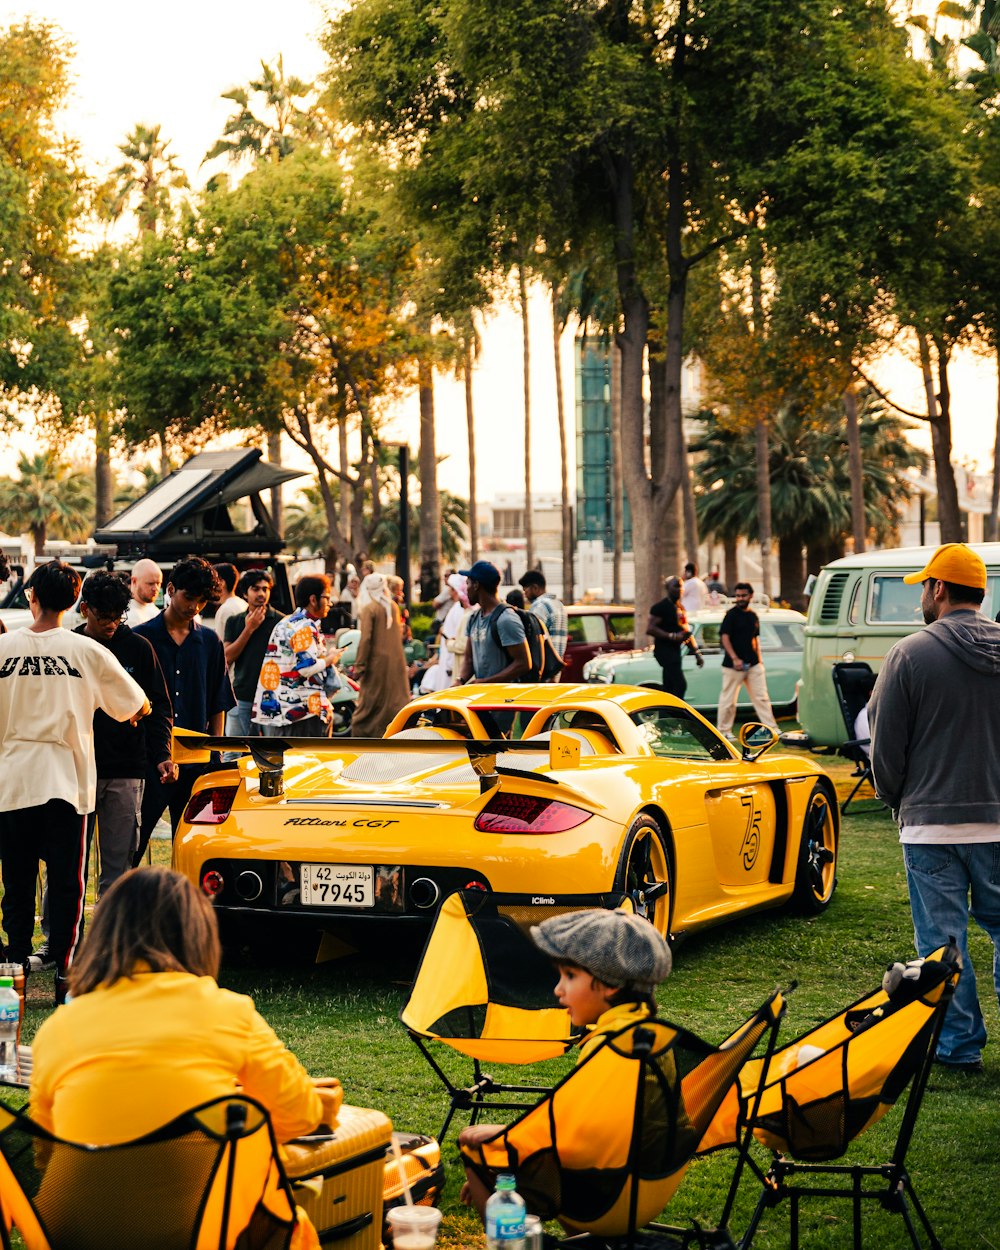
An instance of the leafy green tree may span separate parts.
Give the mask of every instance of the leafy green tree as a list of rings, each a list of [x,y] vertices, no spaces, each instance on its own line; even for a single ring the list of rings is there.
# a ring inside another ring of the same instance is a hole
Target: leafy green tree
[[[77,343],[71,328],[77,309],[73,296],[73,236],[84,210],[84,180],[76,147],[61,131],[60,122],[70,88],[70,45],[52,24],[28,20],[0,30],[0,387],[20,402],[35,396],[35,407],[67,392],[77,354]]]
[[[205,193],[199,208],[132,255],[110,284],[120,339],[118,374],[121,397],[127,409],[123,428],[138,442],[165,427],[194,439],[221,429],[269,428],[279,421],[286,433],[314,462],[328,520],[328,562],[367,546],[366,526],[377,523],[379,510],[377,436],[383,402],[411,384],[412,343],[397,299],[410,254],[367,208],[351,200],[337,159],[305,145],[280,162],[260,164],[233,190]],[[354,427],[361,454],[350,464],[345,455],[348,422]],[[344,435],[339,460],[327,445],[331,428]]]
[[[90,476],[59,460],[53,452],[20,457],[17,468],[18,478],[0,478],[0,526],[12,534],[31,532],[36,560],[40,558],[49,536],[76,541],[86,538],[91,523],[93,502],[93,484]]]
[[[352,122],[402,165],[430,170],[433,183],[453,189],[430,203],[465,215],[490,242],[497,277],[509,271],[508,245],[516,239],[522,257],[543,255],[571,271],[590,256],[600,256],[617,292],[616,339],[621,359],[622,460],[636,550],[649,555],[636,563],[636,607],[640,617],[658,592],[660,541],[683,471],[680,378],[686,351],[686,302],[692,273],[720,248],[748,232],[760,211],[782,215],[782,164],[843,101],[858,115],[867,101],[869,146],[882,101],[871,99],[864,70],[873,48],[897,36],[887,5],[860,0],[827,8],[799,0],[764,0],[749,11],[734,0],[631,3],[627,0],[582,5],[546,0],[359,0],[333,20],[326,45]],[[802,234],[813,229],[823,204],[812,200],[799,215]],[[651,335],[662,347],[650,356],[648,441],[644,368]]]

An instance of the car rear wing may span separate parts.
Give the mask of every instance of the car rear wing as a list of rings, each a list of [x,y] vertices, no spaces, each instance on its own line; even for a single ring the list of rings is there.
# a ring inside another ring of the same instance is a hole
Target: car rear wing
[[[344,738],[212,736],[176,727],[173,731],[173,761],[178,764],[210,764],[212,752],[235,752],[251,755],[259,771],[261,797],[279,797],[284,791],[284,754],[289,751],[319,755],[355,755],[386,751],[441,755],[450,752],[468,759],[480,782],[481,794],[498,786],[501,774],[510,771],[497,766],[497,755],[509,753],[546,753],[552,769],[574,768],[580,764],[581,743],[575,736],[553,730],[547,742],[495,739],[472,739]]]

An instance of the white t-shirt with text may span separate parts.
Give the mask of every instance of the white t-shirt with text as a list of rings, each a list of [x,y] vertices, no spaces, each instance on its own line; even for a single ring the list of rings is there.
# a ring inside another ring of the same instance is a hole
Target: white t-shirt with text
[[[97,781],[93,737],[93,716],[99,708],[118,721],[129,720],[145,703],[145,693],[107,648],[87,637],[58,627],[41,633],[24,628],[0,637],[0,812],[43,805],[54,798],[67,802],[81,815],[94,811]]]

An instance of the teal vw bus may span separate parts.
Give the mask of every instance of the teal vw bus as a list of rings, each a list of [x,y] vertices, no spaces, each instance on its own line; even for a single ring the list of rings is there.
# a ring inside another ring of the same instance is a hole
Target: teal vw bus
[[[924,626],[920,610],[921,586],[904,584],[903,576],[923,569],[936,547],[916,547],[880,551],[842,558],[822,569],[810,601],[806,626],[799,700],[799,719],[813,746],[835,748],[849,738],[833,686],[832,665],[844,661],[867,662],[876,673],[885,654],[896,641]],[[981,612],[992,620],[1000,609],[1000,543],[971,544],[987,565],[988,583]]]

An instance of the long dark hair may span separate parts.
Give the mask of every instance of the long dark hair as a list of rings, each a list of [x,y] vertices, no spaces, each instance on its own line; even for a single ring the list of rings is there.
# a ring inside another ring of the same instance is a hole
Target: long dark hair
[[[101,899],[79,955],[69,971],[70,990],[75,997],[133,975],[139,962],[153,972],[178,971],[217,978],[221,955],[217,921],[210,902],[182,875],[166,868],[145,868],[127,873],[114,884]]]

